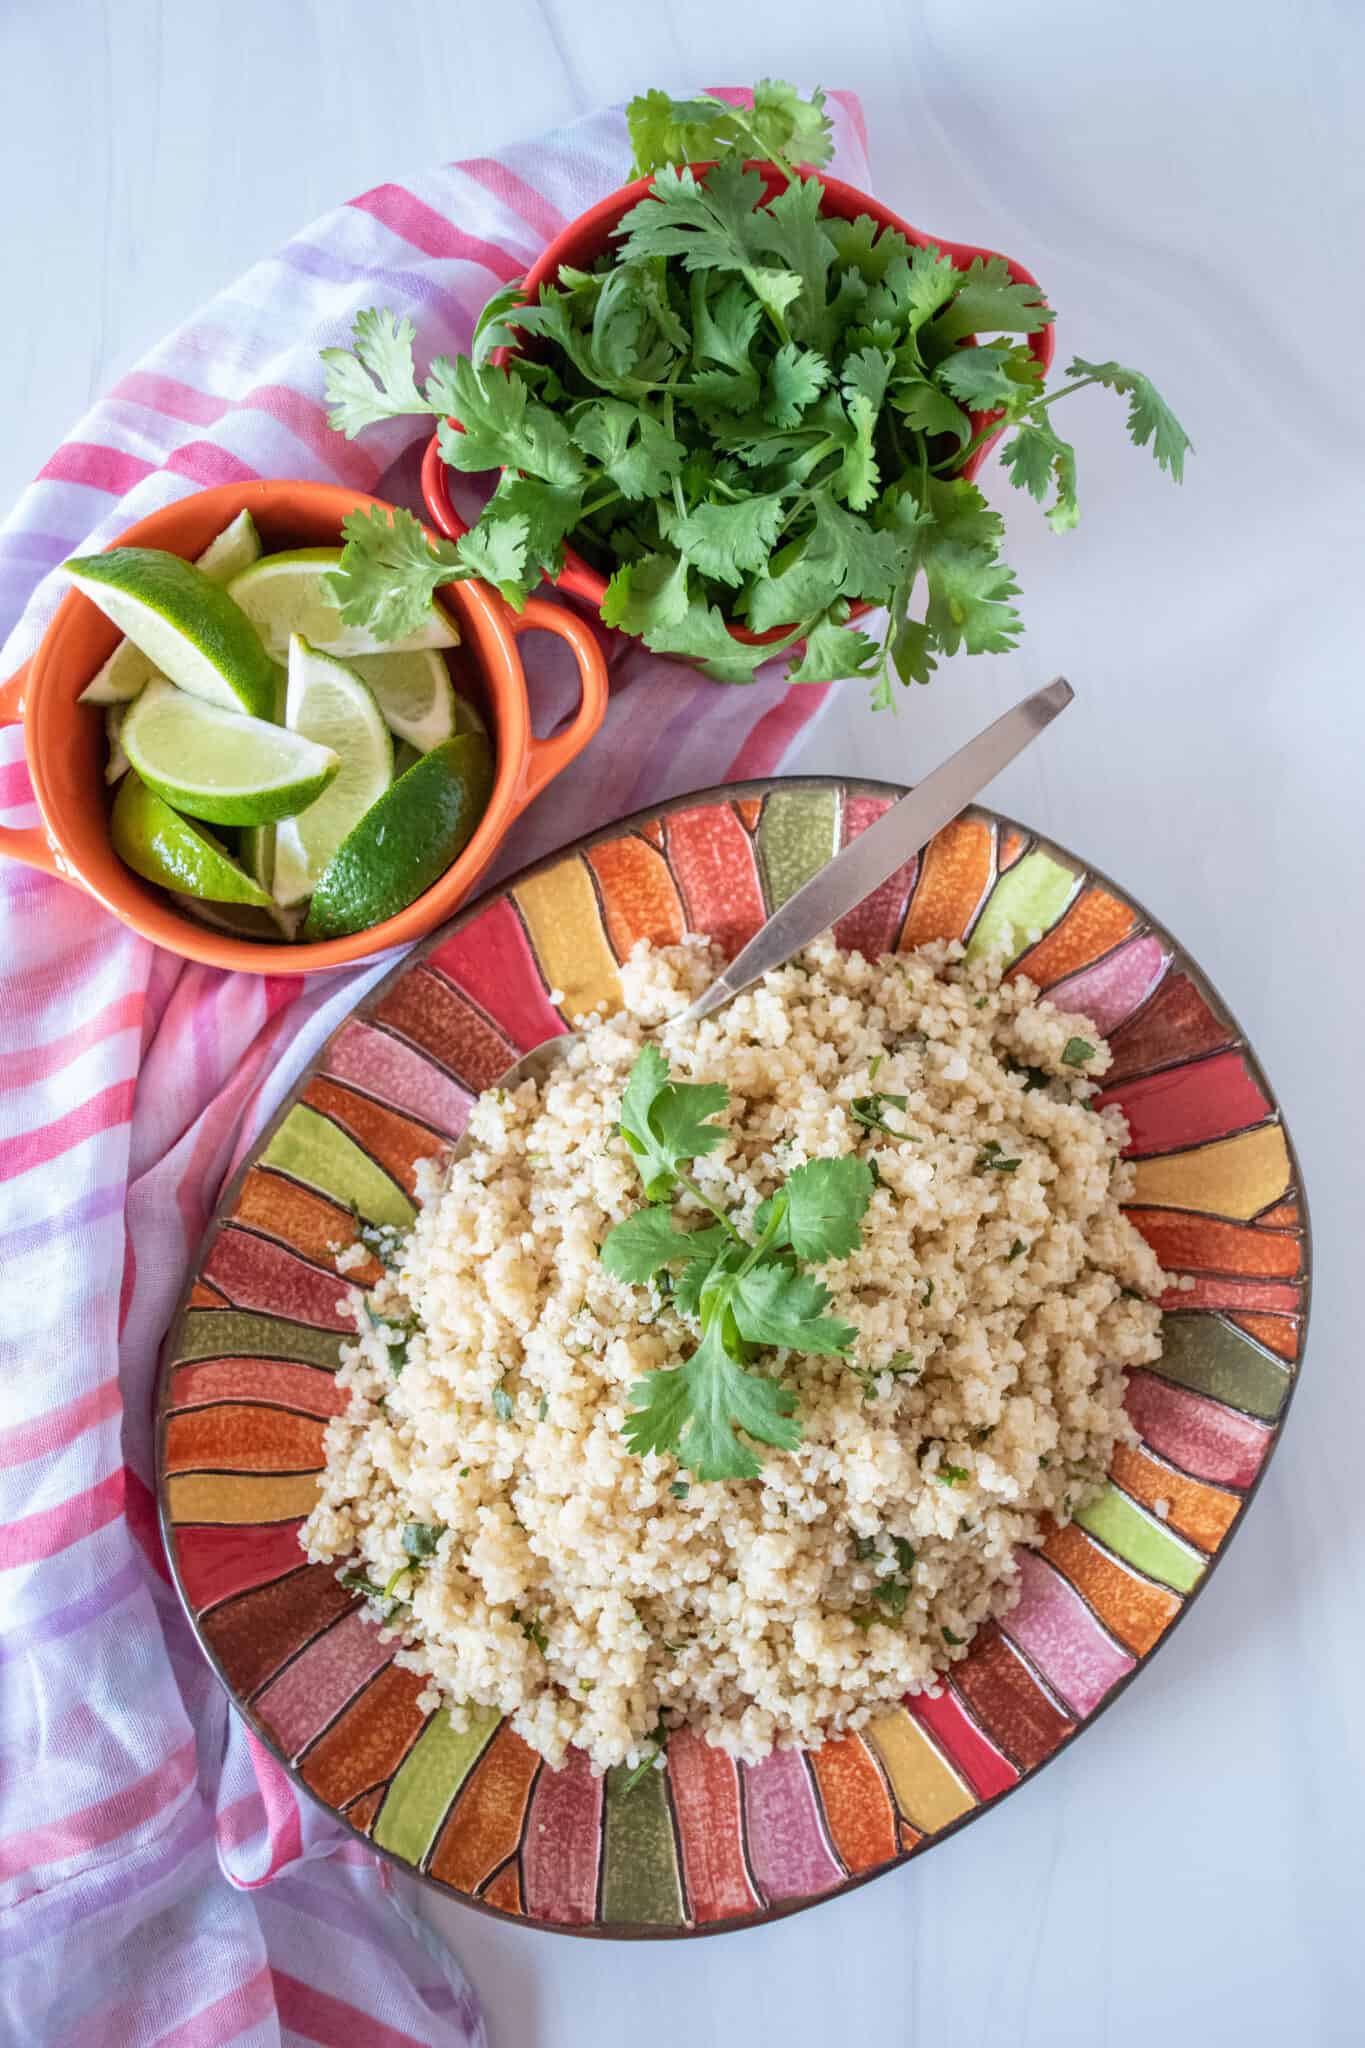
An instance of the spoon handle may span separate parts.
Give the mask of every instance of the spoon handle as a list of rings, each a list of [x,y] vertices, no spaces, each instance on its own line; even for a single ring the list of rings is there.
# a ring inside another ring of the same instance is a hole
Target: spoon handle
[[[1068,681],[1058,678],[1008,711],[972,739],[834,857],[775,912],[711,985],[695,1000],[680,1021],[696,1022],[787,960],[863,901],[948,823],[1065,709],[1075,695]]]

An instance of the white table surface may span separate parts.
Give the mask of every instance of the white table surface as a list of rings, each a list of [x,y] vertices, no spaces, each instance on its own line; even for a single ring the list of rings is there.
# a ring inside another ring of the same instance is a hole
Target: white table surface
[[[1365,2039],[1365,1645],[1361,1595],[1365,1516],[1356,1450],[1365,1421],[1365,1376],[1344,1278],[1359,1263],[1364,889],[1359,801],[1365,759],[1362,258],[1365,13],[1349,0],[838,0],[501,0],[491,8],[375,0],[8,0],[0,9],[0,160],[5,188],[0,500],[15,495],[87,402],[172,324],[296,226],[372,183],[548,126],[649,84],[784,75],[854,88],[864,96],[879,192],[921,226],[1016,253],[1046,281],[1064,350],[1137,361],[1161,382],[1198,444],[1183,492],[1127,447],[1116,402],[1090,393],[1066,409],[1082,450],[1083,527],[1057,540],[1021,499],[1008,508],[1029,633],[1016,657],[958,663],[888,720],[850,683],[792,766],[892,775],[917,773],[1017,695],[1062,667],[1080,692],[1063,725],[997,785],[997,802],[1106,867],[1183,935],[1245,1025],[1280,1092],[1305,1164],[1316,1224],[1318,1291],[1305,1385],[1259,1501],[1189,1622],[1098,1726],[993,1816],[871,1888],[770,1929],[688,1944],[601,1945],[524,1932],[448,1906],[434,1909],[486,2001],[495,2048],[815,2048],[833,2040],[992,2048],[1127,2048],[1138,2043],[1348,2043]]]

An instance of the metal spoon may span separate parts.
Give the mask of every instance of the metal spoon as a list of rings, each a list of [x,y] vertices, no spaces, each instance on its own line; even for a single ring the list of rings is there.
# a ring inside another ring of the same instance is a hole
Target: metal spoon
[[[772,970],[778,968],[865,899],[958,814],[1073,701],[1074,691],[1060,676],[990,724],[885,813],[796,891],[765,923],[708,988],[674,1021],[685,1025],[703,1019]],[[577,1033],[567,1032],[543,1042],[506,1071],[497,1086],[513,1091],[529,1078],[541,1083],[566,1053]],[[466,1136],[453,1154],[460,1158],[471,1141]]]

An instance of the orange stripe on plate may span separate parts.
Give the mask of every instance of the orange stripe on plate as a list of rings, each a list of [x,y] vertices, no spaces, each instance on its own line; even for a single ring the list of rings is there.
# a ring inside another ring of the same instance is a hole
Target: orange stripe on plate
[[[474,1893],[518,1847],[527,1813],[531,1791],[542,1759],[504,1722],[474,1771],[443,1828],[428,1867],[431,1874],[461,1892]]]
[[[519,1915],[524,1912],[520,1873],[515,1860],[506,1865],[487,1887],[482,1896],[489,1904],[505,1912]]]
[[[1074,1523],[1051,1530],[1043,1547],[1043,1554],[1084,1597],[1100,1621],[1128,1649],[1141,1656],[1152,1649],[1183,1604],[1177,1594],[1134,1573],[1106,1553]]]
[[[333,1261],[337,1251],[358,1241],[356,1221],[351,1212],[314,1191],[258,1166],[247,1173],[231,1213],[232,1220],[275,1238],[313,1263],[327,1265]],[[378,1260],[370,1256],[347,1270],[345,1284],[366,1287],[375,1283],[384,1270]]]
[[[1232,1313],[1228,1319],[1278,1356],[1290,1362],[1296,1360],[1299,1352],[1300,1328],[1298,1318],[1260,1313]]]
[[[935,938],[963,938],[990,884],[993,862],[992,828],[984,822],[961,818],[939,832],[922,855],[916,887],[899,943],[899,950],[910,950]]]
[[[1090,888],[1068,909],[1053,930],[1016,961],[1009,975],[1025,975],[1043,989],[1080,970],[1114,947],[1134,930],[1138,921],[1132,908],[1101,888]]]
[[[225,1308],[230,1306],[225,1296],[202,1279],[197,1279],[192,1286],[187,1305],[191,1308]]]
[[[681,901],[670,871],[661,853],[629,833],[588,850],[586,857],[599,882],[608,937],[618,960],[625,960],[638,940],[645,939],[657,947],[680,943],[685,927]]]
[[[1194,1273],[1223,1273],[1268,1279],[1293,1280],[1302,1268],[1302,1248],[1300,1239],[1265,1229],[1258,1223],[1234,1223],[1180,1211],[1126,1206],[1127,1215],[1167,1270]]]
[[[808,1753],[834,1847],[851,1874],[872,1869],[897,1854],[896,1814],[885,1781],[866,1743],[856,1734],[827,1742]]]
[[[1167,1525],[1211,1553],[1218,1547],[1243,1503],[1239,1496],[1194,1480],[1158,1462],[1143,1450],[1125,1443],[1115,1446],[1109,1475],[1124,1491],[1152,1510],[1161,1500],[1168,1502]]]
[[[322,1469],[324,1421],[276,1408],[233,1403],[169,1416],[165,1438],[165,1466],[168,1473],[228,1469],[238,1472],[296,1473]]]

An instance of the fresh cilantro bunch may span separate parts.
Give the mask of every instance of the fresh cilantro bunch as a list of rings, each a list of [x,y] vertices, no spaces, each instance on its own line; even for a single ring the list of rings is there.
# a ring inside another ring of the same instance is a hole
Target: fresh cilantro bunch
[[[612,1227],[599,1253],[606,1270],[625,1281],[641,1284],[665,1272],[676,1311],[699,1322],[700,1342],[683,1365],[647,1374],[632,1390],[635,1407],[624,1423],[624,1438],[636,1452],[669,1452],[700,1481],[755,1477],[762,1468],[743,1437],[788,1450],[801,1439],[793,1394],[756,1361],[763,1350],[845,1354],[857,1331],[826,1314],[830,1294],[801,1264],[845,1257],[861,1243],[860,1222],[874,1188],[870,1168],[856,1156],[816,1160],[795,1170],[755,1214],[753,1240],[746,1239],[683,1171],[683,1163],[710,1153],[724,1140],[724,1128],[709,1120],[728,1103],[724,1086],[674,1083],[663,1054],[647,1045],[637,1058],[621,1103],[620,1131],[637,1159],[649,1206]],[[681,1187],[716,1219],[700,1229],[679,1225],[670,1200]]]
[[[377,311],[357,319],[353,350],[325,351],[331,424],[350,436],[377,420],[422,411],[438,416],[441,453],[455,470],[504,472],[468,537],[432,547],[409,516],[351,515],[336,590],[345,617],[390,638],[418,623],[433,587],[460,575],[484,576],[518,607],[543,575],[558,574],[569,542],[608,578],[603,620],[730,683],[750,681],[761,662],[804,642],[792,681],[871,677],[877,705],[892,702],[894,682],[926,682],[944,655],[1009,650],[1022,632],[1016,579],[1002,555],[1003,520],[958,472],[1001,421],[1013,431],[1002,453],[1006,473],[1062,532],[1077,523],[1076,454],[1052,424],[1056,400],[1094,384],[1127,398],[1129,435],[1179,481],[1189,439],[1147,378],[1114,362],[1072,361],[1062,386],[1048,392],[1029,339],[1054,318],[1036,286],[1015,282],[1002,258],[976,259],[966,269],[864,216],[850,223],[823,217],[820,178],[796,175],[786,155],[823,163],[830,148],[822,101],[765,80],[750,110],[650,93],[630,108],[637,164],[655,171],[652,189],[619,223],[612,248],[590,271],[565,267],[530,306],[510,284],[484,308],[468,356],[437,359],[418,385],[411,323]],[[875,635],[852,623],[853,605],[885,607],[888,618]],[[773,161],[789,180],[771,199],[751,154]],[[730,625],[775,637],[759,644],[735,639]]]

